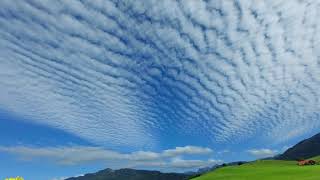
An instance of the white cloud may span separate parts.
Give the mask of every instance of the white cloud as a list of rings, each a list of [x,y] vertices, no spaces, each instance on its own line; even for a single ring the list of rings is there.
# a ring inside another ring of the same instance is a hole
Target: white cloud
[[[50,179],[52,180],[64,180],[68,178],[69,177],[56,177],[54,178]],[[74,176],[77,177],[79,176]]]
[[[186,146],[184,147],[177,147],[174,149],[165,150],[164,153],[163,151],[164,156],[169,156],[169,157],[173,156],[177,156],[185,154],[208,154],[213,152],[212,149],[208,148],[193,146]]]
[[[130,157],[130,159],[138,161],[145,161],[159,159],[161,158],[161,154],[153,152],[139,151],[132,153]]]
[[[98,144],[112,146],[156,146],[166,133],[179,134],[181,138],[207,139],[207,143],[217,143],[241,142],[251,139],[262,139],[274,143],[279,143],[302,135],[309,131],[315,131],[320,128],[319,113],[320,81],[318,59],[320,55],[318,12],[320,1],[281,0],[262,0],[258,2],[251,0],[226,1],[222,0],[208,1],[139,1],[129,0],[124,3],[116,4],[112,1],[49,1],[43,2],[38,0],[13,2],[9,0],[1,0],[0,6],[0,108],[27,117],[30,121],[43,124],[69,132]]]
[[[284,152],[290,148],[294,146],[292,145],[286,145],[281,148],[281,152]]]
[[[171,149],[160,152],[140,151],[129,153],[121,153],[114,151],[106,150],[102,148],[98,147],[75,146],[71,147],[32,147],[18,146],[16,147],[0,147],[0,151],[14,154],[23,159],[31,160],[38,159],[50,161],[63,165],[74,165],[85,164],[93,162],[99,162],[108,163],[112,166],[113,163],[118,165],[110,168],[121,167],[144,167],[167,168],[180,168],[184,169],[193,168],[197,168],[214,164],[221,162],[217,160],[184,160],[180,158],[181,156],[194,155],[204,155],[212,152],[211,148],[205,148],[193,146],[180,147],[175,149]],[[168,154],[167,152],[173,152],[177,149],[189,149],[184,151],[178,151],[178,153],[172,153]]]
[[[278,152],[277,150],[265,149],[250,149],[252,150],[248,150],[247,152],[252,155],[258,158],[263,158],[275,156]]]
[[[222,162],[221,160],[214,160],[210,159],[206,160],[186,160],[178,158],[174,158],[169,164],[170,167],[177,168],[197,168],[208,167],[213,165],[218,164]]]

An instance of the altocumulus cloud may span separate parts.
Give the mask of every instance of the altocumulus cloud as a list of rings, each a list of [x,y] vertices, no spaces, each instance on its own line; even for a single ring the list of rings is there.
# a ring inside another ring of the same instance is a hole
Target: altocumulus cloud
[[[0,151],[2,152],[14,154],[24,160],[34,160],[38,159],[51,161],[63,165],[76,165],[85,164],[93,162],[100,162],[108,164],[110,168],[125,167],[151,167],[159,169],[189,169],[209,166],[222,162],[219,160],[210,159],[206,160],[190,160],[180,159],[185,155],[208,155],[212,153],[212,149],[201,147],[191,147],[194,149],[190,149],[190,146],[167,150],[160,152],[139,151],[130,153],[121,153],[104,149],[99,147],[74,146],[72,147],[34,147],[18,146],[16,147],[0,147]],[[189,150],[184,152],[175,150],[177,149],[184,149],[184,148]],[[166,154],[168,150],[172,153],[170,155]]]
[[[11,112],[30,117],[31,121],[64,130],[101,145],[118,146],[156,146],[164,134],[177,132],[183,137],[205,138],[214,143],[240,142],[255,137],[278,143],[303,135],[306,131],[312,131],[320,127],[319,114],[320,81],[319,70],[320,44],[319,1],[283,0],[229,0],[187,1],[155,0],[144,1],[126,0],[122,1],[104,0],[62,1],[36,0],[21,1],[0,0],[0,108]]]

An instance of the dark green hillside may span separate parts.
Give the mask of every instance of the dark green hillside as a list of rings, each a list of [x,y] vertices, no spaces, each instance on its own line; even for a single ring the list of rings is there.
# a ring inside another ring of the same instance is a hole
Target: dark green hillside
[[[315,135],[310,138],[304,140],[300,142],[291,148],[290,148],[282,154],[277,157],[276,159],[283,160],[290,160],[307,159],[316,156],[320,155],[320,133],[316,135]]]

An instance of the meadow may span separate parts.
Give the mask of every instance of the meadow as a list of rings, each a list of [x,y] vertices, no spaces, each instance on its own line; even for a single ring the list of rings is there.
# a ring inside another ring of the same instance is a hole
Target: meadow
[[[238,166],[230,166],[221,168],[211,172],[205,174],[199,177],[192,179],[195,180],[320,180],[320,165],[306,166],[298,166],[296,161],[267,160],[259,160]],[[319,164],[320,157],[310,158],[316,160]]]

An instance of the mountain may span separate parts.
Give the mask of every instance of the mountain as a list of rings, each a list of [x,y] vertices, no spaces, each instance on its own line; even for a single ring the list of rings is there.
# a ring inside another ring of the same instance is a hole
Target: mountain
[[[320,155],[320,133],[315,135],[310,138],[304,140],[300,142],[294,146],[290,148],[282,154],[276,157],[276,159],[283,160],[292,160],[307,159],[316,156]]]
[[[162,173],[158,171],[138,170],[125,168],[127,169],[125,169],[113,170],[109,168],[104,170],[99,171],[95,173],[85,174],[87,175],[76,177],[72,177],[64,180],[186,180],[201,176],[201,175],[215,170],[223,167],[230,166],[237,166],[248,163],[249,162],[241,161],[236,161],[238,162],[233,162],[221,164],[219,165],[215,165],[211,167],[200,168],[199,170],[195,172],[175,173]]]
[[[136,170],[134,169],[118,169],[120,170],[104,169],[106,170],[102,170],[95,173],[86,174],[86,175],[78,177],[72,177],[65,180],[185,180],[189,179],[189,175],[177,173],[162,173],[159,171]]]

